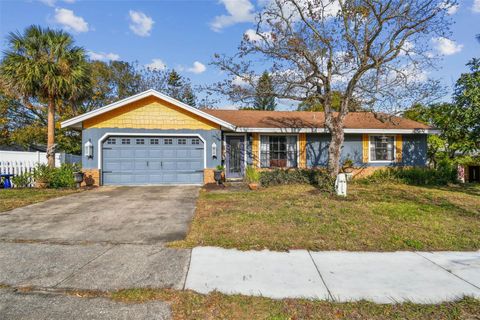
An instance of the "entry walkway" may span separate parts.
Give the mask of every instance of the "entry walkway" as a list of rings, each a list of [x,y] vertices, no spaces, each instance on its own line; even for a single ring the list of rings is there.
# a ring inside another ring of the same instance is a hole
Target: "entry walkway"
[[[417,303],[435,303],[457,299],[463,296],[472,296],[480,299],[480,251],[476,252],[348,252],[336,251],[314,252],[303,250],[295,250],[287,252],[255,251],[241,251],[210,247],[193,248],[185,288],[202,293],[207,293],[215,290],[223,293],[262,296],[274,298],[309,298],[343,302],[348,301],[367,300],[379,303],[392,303],[409,301]]]

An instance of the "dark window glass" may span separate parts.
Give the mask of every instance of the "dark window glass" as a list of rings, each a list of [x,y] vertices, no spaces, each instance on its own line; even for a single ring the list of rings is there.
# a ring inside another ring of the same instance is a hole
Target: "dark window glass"
[[[154,145],[158,145],[159,143],[159,139],[155,139],[157,138],[153,139],[150,139],[150,144]]]
[[[172,144],[173,142],[174,141],[170,138],[166,138],[165,140],[164,138],[164,144]]]
[[[130,142],[130,139],[126,138],[122,138],[121,143],[125,145],[128,144],[129,146]]]
[[[111,145],[115,145],[116,143],[116,139],[112,138],[108,138],[110,139],[107,139],[107,144]]]
[[[371,139],[370,161],[394,161],[394,136],[372,136]]]
[[[136,144],[140,144],[141,145],[145,144],[145,140],[143,139],[136,139]]]
[[[184,138],[180,138],[177,140],[177,144],[186,144],[186,139]]]

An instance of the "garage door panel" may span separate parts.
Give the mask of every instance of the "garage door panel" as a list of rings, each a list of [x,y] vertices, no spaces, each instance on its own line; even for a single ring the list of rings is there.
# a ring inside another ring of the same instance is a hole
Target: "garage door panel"
[[[137,158],[147,158],[148,156],[148,150],[145,149],[141,150],[138,149],[134,149],[134,157]]]
[[[120,184],[130,185],[153,184],[201,184],[203,180],[204,154],[202,141],[198,141],[200,144],[192,144],[193,139],[200,140],[195,137],[134,137],[136,138],[120,136],[114,138],[119,142],[115,145],[104,145],[103,154],[103,184]],[[130,144],[120,144],[125,139],[130,139]],[[158,139],[159,144],[151,143],[151,139]],[[137,144],[138,139],[143,140],[145,144]],[[181,142],[186,142],[186,144],[178,144],[180,138]],[[171,141],[173,144],[164,144]]]

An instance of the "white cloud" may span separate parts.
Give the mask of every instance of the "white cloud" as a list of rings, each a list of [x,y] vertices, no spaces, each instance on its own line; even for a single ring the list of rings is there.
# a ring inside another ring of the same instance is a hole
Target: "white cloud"
[[[472,7],[473,8],[471,8],[474,13],[480,13],[480,0],[474,0]]]
[[[197,74],[204,73],[202,72],[206,71],[206,66],[200,62],[198,61],[196,61],[192,64],[194,65],[186,70],[189,72],[191,72]]]
[[[167,66],[166,65],[161,59],[152,59],[152,62],[149,64],[144,65],[149,69],[156,70],[165,70]]]
[[[271,32],[261,32],[259,35],[255,30],[251,29],[247,29],[244,35],[250,43],[251,42],[265,42],[263,41],[269,42],[272,40],[272,36]]]
[[[454,41],[443,37],[433,38],[432,40],[436,49],[438,50],[438,52],[444,55],[451,55],[455,54],[459,52],[463,49],[464,46],[462,44],[458,44]]]
[[[131,22],[129,26],[130,28],[136,35],[144,37],[149,36],[153,26],[154,22],[154,20],[143,12],[130,10],[129,15]]]
[[[42,3],[48,6],[53,7],[54,7],[57,1],[58,0],[38,0]],[[62,0],[63,2],[71,4],[75,2],[77,0]]]
[[[216,16],[210,25],[212,30],[219,32],[224,28],[233,25],[237,23],[248,22],[253,22],[255,17],[254,12],[254,7],[252,3],[248,0],[219,0],[220,3],[224,5],[229,15],[224,15]]]
[[[450,3],[452,2],[445,1],[440,4],[440,8],[445,9],[449,15],[451,15],[455,14],[458,10],[459,9],[459,5],[455,3]]]
[[[56,8],[55,11],[54,21],[57,23],[62,25],[68,29],[72,30],[76,32],[87,32],[89,29],[88,23],[80,16],[76,16],[72,10],[61,8]]]
[[[120,57],[118,54],[112,53],[96,52],[92,51],[88,51],[87,53],[91,60],[109,61],[111,60],[115,61],[120,59]]]

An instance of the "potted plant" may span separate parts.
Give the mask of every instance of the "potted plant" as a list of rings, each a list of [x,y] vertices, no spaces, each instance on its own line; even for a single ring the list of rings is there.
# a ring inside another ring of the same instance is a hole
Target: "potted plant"
[[[259,171],[254,167],[252,166],[247,166],[246,170],[245,171],[245,180],[250,190],[254,190],[258,189],[259,185],[260,175]]]
[[[216,168],[216,170],[214,172],[214,179],[218,185],[222,183],[222,177],[224,169],[224,166],[220,165],[219,164]]]
[[[74,177],[74,181],[75,181],[77,189],[78,187],[79,189],[84,178],[84,176],[83,172],[79,171],[77,171],[73,173]]]
[[[33,173],[33,177],[35,182],[35,187],[38,188],[48,188],[53,175],[53,171],[48,165],[44,164],[39,164],[35,169]]]

